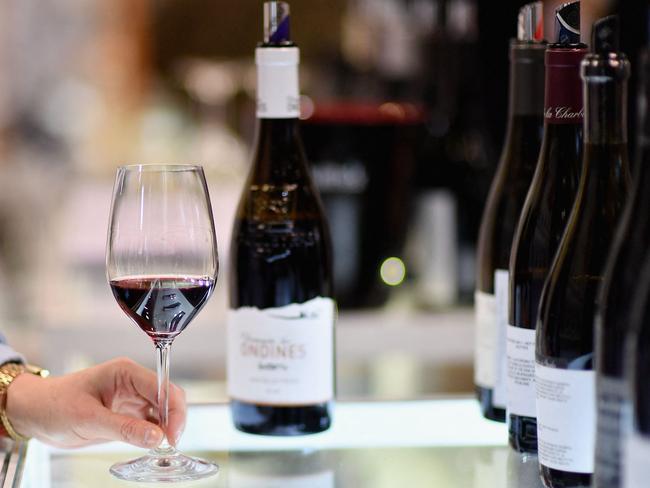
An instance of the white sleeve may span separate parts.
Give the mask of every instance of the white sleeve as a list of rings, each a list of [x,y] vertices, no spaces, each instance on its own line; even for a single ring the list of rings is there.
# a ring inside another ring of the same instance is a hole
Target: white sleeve
[[[0,364],[3,364],[7,362],[17,362],[24,363],[25,361],[24,357],[12,349],[6,342],[5,337],[0,334]]]

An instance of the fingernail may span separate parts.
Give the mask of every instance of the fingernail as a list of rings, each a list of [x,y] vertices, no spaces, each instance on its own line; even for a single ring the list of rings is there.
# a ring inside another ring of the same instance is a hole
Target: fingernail
[[[175,447],[178,443],[183,432],[183,429],[181,428],[174,433],[173,438],[173,443]]]

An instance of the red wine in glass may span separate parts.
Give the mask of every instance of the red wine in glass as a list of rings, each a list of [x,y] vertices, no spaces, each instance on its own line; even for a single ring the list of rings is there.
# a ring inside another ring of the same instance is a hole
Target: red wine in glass
[[[110,286],[114,296],[122,310],[145,332],[154,340],[163,339],[171,339],[182,332],[204,305],[211,294],[215,284],[214,280],[208,277],[158,276],[149,277],[129,277],[110,280]]]

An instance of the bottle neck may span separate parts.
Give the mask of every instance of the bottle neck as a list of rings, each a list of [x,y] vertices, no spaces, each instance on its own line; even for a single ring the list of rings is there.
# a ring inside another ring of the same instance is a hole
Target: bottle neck
[[[638,126],[640,130],[637,147],[640,165],[644,165],[646,162],[650,163],[650,49],[646,49],[640,57],[640,86],[638,94],[639,98],[639,109]]]
[[[262,118],[258,120],[258,150],[277,152],[281,152],[288,154],[296,151],[296,146],[300,144],[299,122],[299,118],[273,119]]]
[[[305,177],[306,173],[305,156],[299,130],[299,118],[291,119],[259,119],[258,124],[257,146],[252,176],[254,182],[268,184],[284,184],[301,182]]]
[[[544,79],[545,67],[544,63],[545,45],[541,44],[522,43],[514,40],[511,45],[510,56],[510,100],[509,109],[510,119],[520,116],[533,116],[542,117],[544,108]]]
[[[646,210],[650,204],[650,168],[650,50],[646,50],[642,55],[640,65],[641,80],[639,94],[639,123],[640,133],[637,139],[637,146],[636,151],[637,161],[635,179],[635,188],[637,204],[643,205]]]
[[[546,125],[582,125],[584,117],[584,107],[582,82],[580,78],[580,65],[587,51],[584,46],[566,48],[560,47],[551,47],[547,49],[546,54],[545,106],[544,111]]]
[[[253,180],[267,184],[295,182],[299,180],[304,172],[304,152],[299,133],[299,115],[298,74],[299,50],[296,46],[278,47],[261,46],[256,49],[256,59],[258,79],[257,104],[258,130],[257,150],[253,172]]]
[[[627,98],[628,82],[630,74],[630,64],[624,56],[613,53],[608,56],[598,55],[591,55],[586,58],[582,70],[584,82],[586,110],[585,123],[585,142],[592,145],[617,144],[626,144],[628,139],[627,128]]]

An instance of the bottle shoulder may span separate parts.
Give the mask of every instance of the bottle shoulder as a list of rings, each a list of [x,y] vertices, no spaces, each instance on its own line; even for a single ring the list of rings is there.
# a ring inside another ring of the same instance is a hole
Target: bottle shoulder
[[[536,134],[537,140],[528,138],[521,138],[522,134],[518,132],[514,134],[511,126],[510,132],[500,159],[488,196],[482,218],[479,233],[479,247],[478,251],[479,275],[488,269],[505,268],[509,267],[511,245],[523,206],[532,181],[539,153],[540,137]],[[485,261],[492,261],[491,265],[484,265]]]
[[[540,162],[524,204],[517,229],[514,263],[514,267],[548,267],[558,247],[568,221],[574,203],[578,185],[578,175],[569,171],[555,172],[551,171],[550,165]]]

